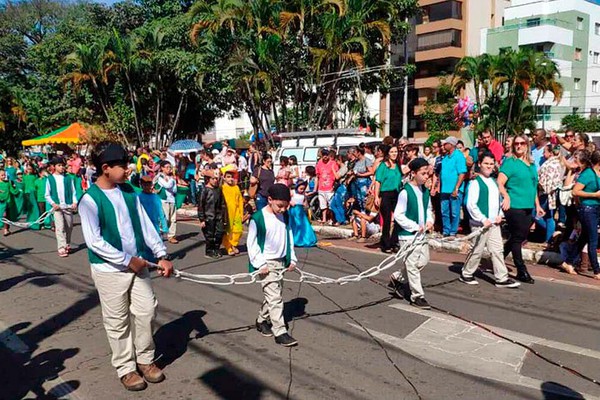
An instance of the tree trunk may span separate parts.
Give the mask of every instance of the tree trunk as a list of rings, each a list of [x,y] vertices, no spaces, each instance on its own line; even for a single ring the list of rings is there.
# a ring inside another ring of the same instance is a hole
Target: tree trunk
[[[177,127],[179,120],[182,107],[184,101],[186,97],[186,93],[185,90],[182,94],[178,107],[176,115],[172,128],[173,135]]]
[[[125,74],[129,93],[132,109],[134,116],[134,120],[136,131],[137,138],[139,147],[140,146],[142,146],[142,136],[139,124],[135,102],[135,98],[133,88],[132,88],[130,79],[129,75],[126,71]]]

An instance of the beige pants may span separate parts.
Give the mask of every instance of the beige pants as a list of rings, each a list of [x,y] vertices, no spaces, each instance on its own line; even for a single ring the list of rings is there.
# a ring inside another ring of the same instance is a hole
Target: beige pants
[[[57,241],[57,246],[58,250],[65,249],[71,242],[71,238],[73,227],[73,216],[72,211],[68,210],[58,210],[53,212],[55,223],[55,234]]]
[[[476,238],[473,243],[473,251],[465,263],[462,269],[462,274],[466,277],[472,277],[478,268],[486,246],[491,256],[495,279],[498,282],[505,282],[508,278],[508,272],[504,261],[503,248],[503,242],[501,234],[501,229],[499,225],[494,225]]]
[[[269,274],[264,277],[261,281],[261,285],[263,294],[263,301],[258,315],[257,322],[262,322],[266,320],[270,320],[272,324],[272,331],[275,336],[279,336],[287,332],[283,315],[283,300],[282,296],[283,280],[276,280],[277,272],[285,268],[283,260],[268,260],[267,265],[269,269]]]
[[[155,315],[157,303],[152,287],[149,273],[146,269],[137,275],[132,272],[99,272],[92,269],[92,277],[99,294],[102,311],[104,326],[112,352],[112,365],[117,369],[117,373],[120,378],[130,372],[136,371],[136,362],[142,364],[149,364],[153,362],[155,346],[152,333],[152,321]]]
[[[411,293],[411,301],[413,301],[420,297],[424,297],[424,292],[421,281],[421,271],[430,261],[429,247],[427,243],[423,243],[416,246],[414,249],[401,264],[401,269],[393,274],[395,279],[404,282],[408,281],[409,286]],[[399,240],[401,248],[406,242],[412,242],[413,238],[400,236]]]
[[[169,203],[162,201],[162,207],[168,226],[168,239],[172,238],[176,236],[176,209],[174,203]]]

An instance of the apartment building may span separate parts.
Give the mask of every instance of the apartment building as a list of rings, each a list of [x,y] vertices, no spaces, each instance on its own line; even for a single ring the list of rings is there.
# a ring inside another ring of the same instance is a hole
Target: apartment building
[[[419,4],[423,7],[423,15],[416,20],[415,33],[417,42],[414,57],[416,68],[413,86],[417,99],[413,112],[417,121],[414,137],[423,138],[427,136],[426,128],[418,116],[423,112],[425,103],[429,100],[436,100],[437,90],[443,78],[447,77],[449,82],[455,66],[463,56],[475,56],[481,53],[481,33],[482,29],[502,26],[504,9],[512,3],[506,0],[420,0]],[[467,88],[467,92],[473,94],[473,88]]]
[[[564,88],[562,100],[556,105],[551,94],[544,95],[538,103],[538,126],[546,128],[559,128],[561,119],[567,114],[577,114],[587,117],[597,114],[600,107],[600,0],[513,0],[511,6],[505,9],[504,26],[482,31],[481,51],[496,54],[506,49],[530,48],[544,52],[558,65],[561,76],[560,81]],[[531,95],[532,99],[537,98],[537,91],[532,91]]]

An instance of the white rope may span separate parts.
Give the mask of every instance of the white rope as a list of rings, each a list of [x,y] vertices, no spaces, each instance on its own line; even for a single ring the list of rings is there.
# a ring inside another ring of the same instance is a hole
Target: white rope
[[[287,268],[275,271],[275,276],[268,277],[270,281],[282,280],[288,282],[298,283],[302,282],[315,285],[328,284],[336,284],[343,285],[352,282],[356,282],[373,277],[394,266],[398,261],[406,258],[417,246],[422,245],[430,241],[459,243],[471,240],[481,235],[487,228],[481,228],[462,238],[437,238],[428,236],[424,233],[415,234],[412,240],[405,242],[397,253],[387,257],[377,265],[369,268],[361,273],[343,276],[338,278],[331,278],[321,276],[304,271],[297,266],[294,271],[299,274],[299,278],[294,279],[283,276],[287,273]],[[264,282],[258,270],[253,272],[235,274],[231,275],[219,274],[194,274],[174,269],[173,276],[186,281],[203,284],[224,286],[227,285],[239,285],[252,284],[258,282]],[[152,267],[162,269],[157,264],[149,263]]]
[[[24,222],[12,221],[5,218],[1,218],[1,221],[5,224],[21,228],[23,228],[27,229],[36,224],[42,224],[45,220],[53,211],[54,210],[49,210],[40,215],[40,216],[36,221],[30,222]]]

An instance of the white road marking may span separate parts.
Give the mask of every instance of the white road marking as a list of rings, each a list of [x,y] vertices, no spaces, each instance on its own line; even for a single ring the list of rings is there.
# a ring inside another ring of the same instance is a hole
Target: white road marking
[[[527,350],[497,337],[483,329],[443,314],[429,310],[421,310],[404,303],[396,303],[388,306],[393,308],[427,317],[425,321],[403,339],[388,334],[365,328],[371,335],[408,353],[432,365],[451,370],[508,384],[514,384],[539,390],[544,382],[536,379],[524,376],[520,373]],[[593,350],[504,329],[488,326],[494,331],[528,345],[537,344],[580,355],[600,359],[600,352]],[[564,391],[560,386],[549,387],[544,390],[560,395],[569,397],[569,393]],[[581,393],[587,399],[600,399],[600,397]],[[350,323],[355,329],[364,330],[360,326]]]
[[[9,326],[2,321],[0,321],[0,345],[2,345],[11,351],[18,354],[25,354],[31,351],[29,347],[13,332],[9,328]],[[61,378],[59,377],[51,381],[55,386],[47,393],[62,399],[84,400],[73,392],[76,390]]]

